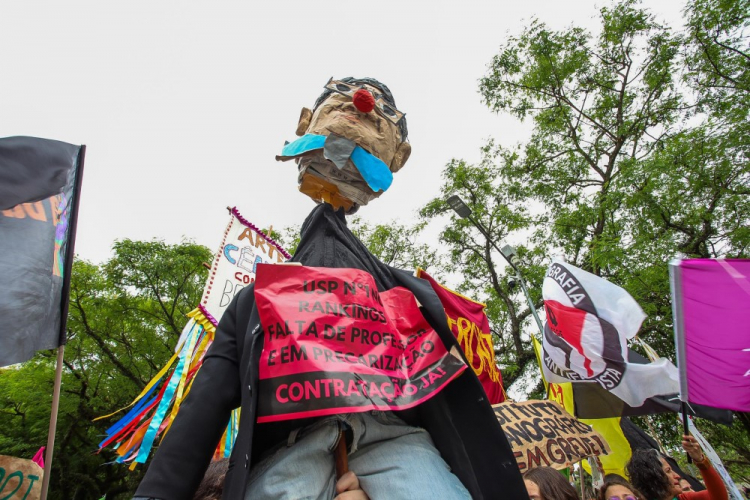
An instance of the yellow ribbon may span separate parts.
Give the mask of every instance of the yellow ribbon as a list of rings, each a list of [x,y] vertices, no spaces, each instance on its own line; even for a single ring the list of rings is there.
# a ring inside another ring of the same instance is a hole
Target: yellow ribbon
[[[118,413],[131,407],[141,399],[154,385],[160,381],[160,380],[169,369],[178,357],[178,353],[175,353],[165,366],[155,375],[149,383],[137,397],[128,405],[110,414],[98,417],[92,420],[97,421],[103,419],[108,418]]]

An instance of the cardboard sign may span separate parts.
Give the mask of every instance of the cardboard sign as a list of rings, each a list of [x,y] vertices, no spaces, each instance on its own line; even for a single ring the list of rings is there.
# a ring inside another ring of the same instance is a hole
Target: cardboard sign
[[[41,489],[43,474],[43,469],[37,464],[31,460],[24,459],[8,456],[4,456],[0,455],[0,499],[15,500],[38,500],[41,495]]]
[[[564,469],[587,457],[610,453],[610,447],[601,435],[588,426],[566,412],[557,402],[532,400],[520,403],[506,402],[492,406],[514,452],[521,473],[538,466],[548,466],[558,469]]]
[[[265,422],[373,410],[406,409],[427,400],[467,368],[457,352],[449,353],[437,334],[423,317],[413,294],[402,286],[380,293],[371,275],[361,270],[258,264],[255,296],[265,337],[260,366],[259,422]]]

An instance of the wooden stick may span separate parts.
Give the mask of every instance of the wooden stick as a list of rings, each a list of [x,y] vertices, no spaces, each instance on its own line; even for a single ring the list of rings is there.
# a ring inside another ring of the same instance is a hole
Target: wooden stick
[[[54,382],[52,403],[45,460],[44,473],[40,498],[46,500],[49,488],[50,481],[56,431],[56,427],[58,414],[61,384],[61,380],[65,345],[63,344],[58,347],[57,354],[57,363]]]
[[[340,430],[338,443],[334,452],[336,472],[336,480],[340,479],[348,470],[348,459],[346,439],[344,428]]]

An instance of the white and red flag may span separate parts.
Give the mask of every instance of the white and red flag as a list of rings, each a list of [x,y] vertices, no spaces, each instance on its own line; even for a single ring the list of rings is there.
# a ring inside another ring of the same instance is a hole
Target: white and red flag
[[[645,314],[635,300],[623,289],[601,278],[574,266],[555,259],[550,265],[543,283],[543,294],[546,317],[543,345],[543,368],[546,379],[550,382],[596,382],[631,406],[640,406],[649,398],[659,395],[676,393],[679,387],[677,369],[670,361],[663,359],[647,364],[628,363],[627,340],[635,336],[645,318]]]

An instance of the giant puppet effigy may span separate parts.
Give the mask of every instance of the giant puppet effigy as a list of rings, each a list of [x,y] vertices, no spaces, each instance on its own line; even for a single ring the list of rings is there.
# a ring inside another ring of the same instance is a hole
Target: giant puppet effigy
[[[302,110],[297,129],[298,139],[285,145],[277,160],[296,160],[300,190],[318,203],[303,223],[299,245],[293,257],[283,265],[257,264],[255,282],[236,293],[216,328],[213,343],[204,355],[201,368],[137,490],[136,498],[192,499],[234,408],[242,409],[222,495],[226,499],[295,498],[331,498],[345,490],[355,498],[424,499],[521,499],[528,498],[515,458],[476,372],[469,365],[446,319],[445,310],[429,282],[378,261],[347,227],[345,217],[384,193],[411,153],[406,122],[389,89],[375,79],[330,80],[313,108]],[[352,473],[338,480],[333,449],[343,449]]]

